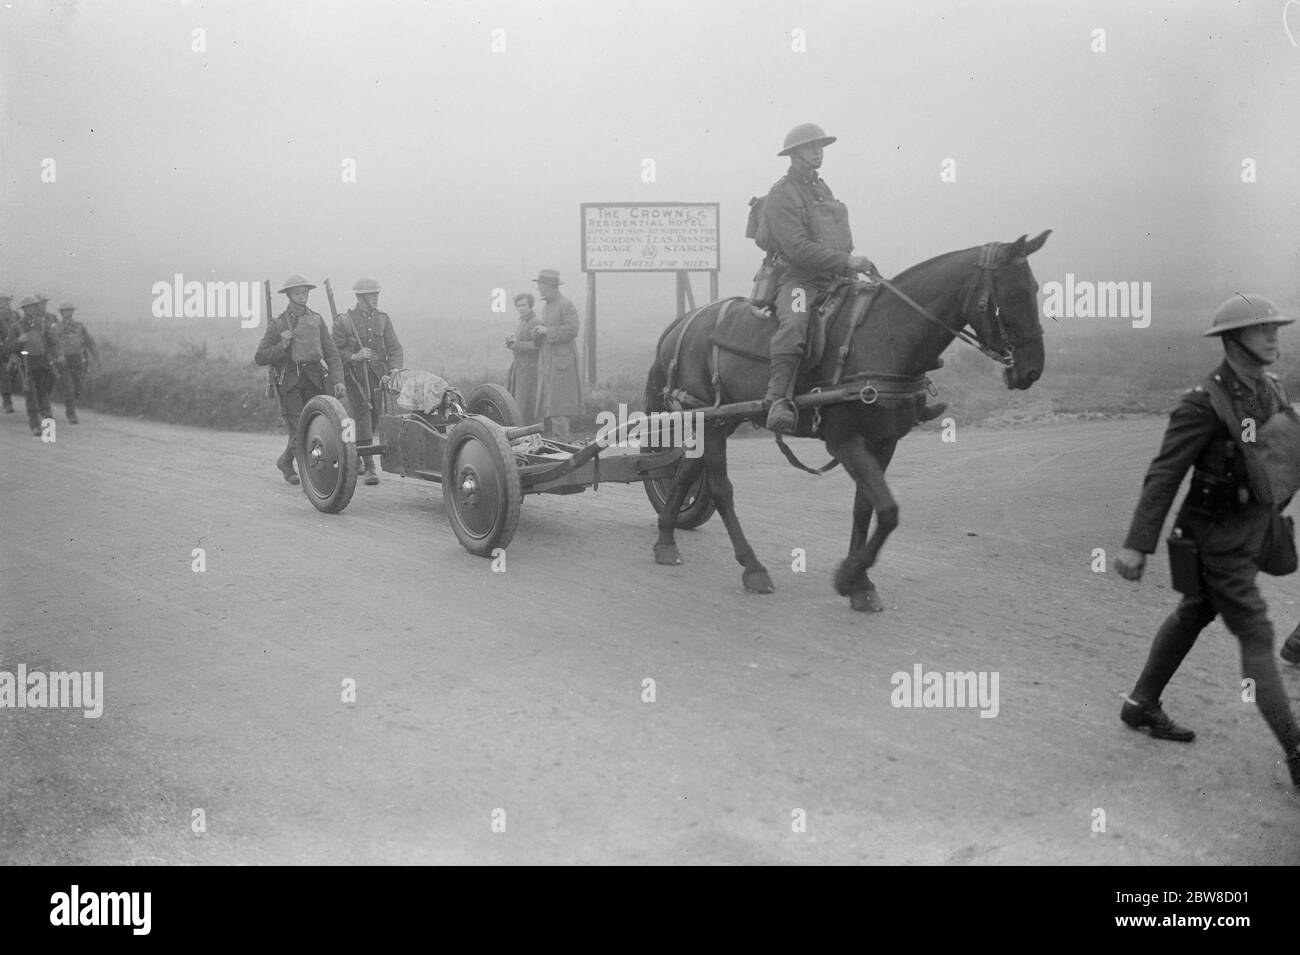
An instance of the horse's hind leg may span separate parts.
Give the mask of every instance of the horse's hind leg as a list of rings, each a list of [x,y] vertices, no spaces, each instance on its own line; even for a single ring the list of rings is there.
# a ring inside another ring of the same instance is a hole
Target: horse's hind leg
[[[872,453],[861,436],[855,436],[831,450],[857,484],[854,511],[854,522],[849,554],[834,574],[834,585],[839,594],[849,596],[854,610],[877,611],[885,609],[866,572],[873,564],[885,540],[898,524],[898,507],[885,480],[884,471],[892,457],[896,442],[889,442]],[[873,510],[878,518],[875,533],[868,537],[868,529]]]
[[[678,512],[690,487],[697,478],[705,464],[702,458],[685,458],[679,466],[674,482],[658,519],[658,538],[653,549],[656,563],[664,565],[678,565],[683,562],[675,542],[675,529]]]
[[[722,519],[732,542],[735,558],[744,568],[741,579],[746,590],[755,593],[771,593],[776,589],[766,568],[758,559],[744,535],[734,509],[734,489],[727,472],[727,438],[731,429],[719,427],[710,429],[703,436],[703,458],[708,473],[710,488],[719,515]]]

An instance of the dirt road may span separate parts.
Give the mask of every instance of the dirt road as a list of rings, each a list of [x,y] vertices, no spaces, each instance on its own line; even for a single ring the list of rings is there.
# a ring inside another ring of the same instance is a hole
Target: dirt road
[[[669,569],[652,563],[653,514],[639,486],[610,486],[572,497],[529,497],[503,574],[462,550],[448,525],[437,486],[386,476],[337,516],[320,515],[272,466],[283,439],[166,426],[88,413],[46,445],[27,434],[21,414],[0,418],[0,671],[102,671],[103,715],[91,720],[78,709],[0,708],[0,863],[475,863],[1300,863],[1300,806],[1279,783],[1278,750],[1253,705],[1242,701],[1236,641],[1217,623],[1202,637],[1164,698],[1170,712],[1200,732],[1194,745],[1153,741],[1120,725],[1117,711],[1173,598],[1162,554],[1138,587],[1092,569],[1094,548],[1117,549],[1164,422],[1158,418],[962,430],[946,445],[935,430],[904,440],[890,473],[903,518],[873,575],[889,611],[855,614],[828,581],[847,544],[852,491],[842,472],[818,479],[790,470],[767,439],[738,442],[731,453],[741,517],[778,585],[774,596],[745,595],[720,520],[680,536],[685,565]],[[998,678],[997,708],[894,707],[894,674],[971,671]],[[1296,580],[1262,579],[1281,632],[1297,622]],[[1300,672],[1287,668],[1285,685],[1300,698]],[[807,572],[791,570],[793,549],[805,549]],[[816,464],[825,458],[820,446],[799,442]]]

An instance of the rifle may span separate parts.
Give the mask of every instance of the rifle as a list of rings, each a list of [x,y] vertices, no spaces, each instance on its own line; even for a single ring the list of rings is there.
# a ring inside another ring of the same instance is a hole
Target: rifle
[[[362,375],[364,383],[364,389],[356,380],[357,374],[354,368],[351,373],[358,392],[362,394],[366,412],[372,411],[372,398],[369,377],[369,361],[364,361],[363,366],[364,370]],[[337,322],[341,319],[336,306],[330,279],[326,278],[323,282],[326,291],[332,319]],[[344,313],[344,318],[352,336],[356,339],[359,349],[365,347],[349,315]],[[348,371],[345,367],[345,376]]]
[[[269,398],[280,398],[279,382],[274,364],[268,366],[268,380],[264,397]],[[272,318],[272,295],[269,280],[264,280],[264,308],[266,321],[269,329]]]

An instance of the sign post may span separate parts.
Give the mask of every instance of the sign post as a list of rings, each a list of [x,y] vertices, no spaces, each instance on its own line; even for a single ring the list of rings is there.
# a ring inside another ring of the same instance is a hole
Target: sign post
[[[585,346],[588,384],[595,384],[597,339],[596,276],[597,272],[675,272],[678,315],[696,306],[689,278],[690,271],[709,271],[711,300],[717,300],[719,260],[719,203],[665,203],[581,203],[582,243],[582,270],[587,274],[587,312]]]

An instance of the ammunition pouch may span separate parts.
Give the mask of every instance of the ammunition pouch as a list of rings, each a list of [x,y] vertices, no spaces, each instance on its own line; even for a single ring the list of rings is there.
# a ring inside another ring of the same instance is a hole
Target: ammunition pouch
[[[1185,596],[1196,597],[1201,593],[1201,565],[1199,547],[1195,539],[1186,535],[1181,527],[1176,526],[1167,541],[1172,588]]]
[[[1248,486],[1229,478],[1220,477],[1198,468],[1194,471],[1190,487],[1183,506],[1187,510],[1204,517],[1215,518],[1225,514],[1240,510],[1253,500]]]
[[[754,307],[760,309],[772,308],[776,302],[778,287],[788,264],[774,252],[768,253],[754,278],[754,283],[751,293],[750,300]]]

